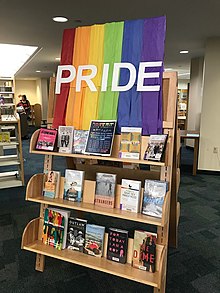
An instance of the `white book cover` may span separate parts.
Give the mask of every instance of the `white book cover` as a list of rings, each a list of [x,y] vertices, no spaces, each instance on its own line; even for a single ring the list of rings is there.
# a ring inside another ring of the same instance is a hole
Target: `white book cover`
[[[62,249],[65,249],[66,247],[67,238],[68,222],[68,218],[70,217],[70,213],[72,213],[68,210],[64,210],[55,208],[49,208],[49,209],[59,213],[63,216],[64,216],[65,220],[64,227],[64,235],[63,240]]]
[[[73,143],[74,131],[74,127],[72,126],[59,126],[58,131],[58,142],[59,152],[64,153],[72,153]]]
[[[141,189],[141,181],[131,180],[126,179],[122,179],[121,190],[120,205],[120,209],[137,213],[139,212],[140,201]]]
[[[84,176],[85,172],[83,171],[68,169],[65,170],[64,190],[64,199],[71,200],[69,201],[81,202],[82,200],[83,194]]]

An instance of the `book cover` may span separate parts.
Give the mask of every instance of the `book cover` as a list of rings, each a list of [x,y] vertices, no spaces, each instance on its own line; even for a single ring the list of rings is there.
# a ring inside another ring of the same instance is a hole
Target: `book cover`
[[[156,254],[156,243],[157,235],[158,234],[145,231],[143,231],[135,230],[134,237],[133,254],[133,258],[132,265],[137,268],[143,270],[145,270],[151,272],[155,272]]]
[[[85,243],[85,236],[87,220],[77,218],[73,218],[71,216],[68,220],[67,240],[67,244],[66,245],[67,249],[81,251],[79,252],[83,252],[83,250]]]
[[[121,158],[138,159],[140,158],[141,146],[141,138],[142,128],[132,127],[121,127],[121,136],[119,153],[119,157]]]
[[[58,142],[59,152],[64,153],[72,153],[73,141],[73,137],[74,127],[72,126],[59,126],[58,131]]]
[[[122,179],[121,188],[120,205],[120,209],[123,210],[134,212],[138,213],[139,211],[140,204],[141,186],[141,181],[131,180],[126,179]]]
[[[6,131],[1,131],[0,134],[0,143],[10,143],[10,132]]]
[[[166,134],[163,134],[159,135],[150,135],[150,136],[147,148],[145,152],[144,159],[147,160],[161,161],[165,148],[167,137],[167,135]]]
[[[56,143],[57,134],[57,130],[49,129],[47,129],[41,128],[39,134],[36,145],[36,149],[39,150],[53,151]]]
[[[124,263],[122,264],[126,263],[127,259],[128,239],[128,231],[114,228],[109,228],[108,238],[107,253],[107,259],[117,262]]]
[[[70,215],[70,211],[61,210],[53,208],[46,208],[45,210],[44,217],[44,221],[42,235],[42,242],[47,245],[49,245],[59,250],[64,249],[66,245],[67,230],[68,218]]]
[[[44,174],[44,179],[43,192],[43,196],[51,198],[57,198],[59,194],[59,190],[61,174],[59,171],[54,171],[52,170]]]
[[[116,120],[92,120],[91,122],[89,131],[85,150],[85,154],[99,155],[104,156],[110,156],[111,154],[116,124]]]
[[[116,174],[100,173],[96,173],[96,180],[95,199],[95,205],[110,208],[114,208],[115,200],[116,177]]]
[[[74,130],[74,136],[73,149],[73,153],[83,154],[85,150],[87,138],[88,136],[88,131],[86,130]]]
[[[164,200],[167,190],[168,185],[165,181],[153,180],[145,180],[145,185],[143,199],[142,205],[142,209],[141,213],[147,215],[162,218],[162,211]]]
[[[84,176],[85,172],[83,171],[67,169],[65,170],[64,189],[64,199],[77,202],[81,202],[82,200],[83,194]]]
[[[103,226],[95,225],[91,224],[87,224],[86,227],[85,244],[84,253],[97,257],[101,257],[103,254],[104,237],[105,231],[105,227]]]

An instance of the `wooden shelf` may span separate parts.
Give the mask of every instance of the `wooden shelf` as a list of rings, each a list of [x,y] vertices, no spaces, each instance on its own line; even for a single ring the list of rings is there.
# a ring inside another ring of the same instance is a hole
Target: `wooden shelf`
[[[120,210],[120,200],[121,186],[117,185],[116,189],[115,208],[113,209],[109,208],[105,208],[94,205],[95,185],[95,181],[84,180],[83,202],[74,202],[67,200],[63,199],[64,182],[64,178],[61,178],[60,190],[59,194],[59,198],[53,199],[42,196],[43,184],[43,174],[36,174],[32,176],[28,183],[26,191],[26,200],[56,206],[63,208],[71,209],[96,214],[117,218],[159,226],[163,226],[167,223],[168,219],[168,209],[170,197],[170,191],[166,194],[162,212],[163,216],[162,218],[158,218],[145,215],[139,213],[135,213],[127,211]],[[140,203],[141,205],[143,194],[143,190],[142,193]]]
[[[157,249],[156,253],[157,257],[156,268],[156,272],[152,273],[140,270],[136,268],[132,267],[131,263],[132,259],[132,252],[128,257],[128,264],[122,264],[116,263],[105,258],[106,252],[106,248],[104,248],[104,256],[100,258],[91,256],[75,251],[65,249],[60,251],[50,246],[44,245],[41,241],[38,236],[39,226],[43,224],[39,222],[44,220],[38,218],[31,221],[26,227],[23,234],[22,239],[22,243],[21,247],[26,250],[40,254],[58,259],[93,269],[121,277],[138,282],[158,288],[160,288],[161,283],[162,269],[164,262],[165,248],[161,245],[157,245]],[[133,239],[129,239],[129,247],[132,248],[133,244]],[[105,239],[105,246],[108,240]]]
[[[39,133],[39,129],[34,132],[34,133],[31,138],[30,145],[30,153],[39,154],[58,156],[67,157],[78,158],[83,159],[96,160],[115,161],[119,162],[149,165],[159,166],[161,167],[165,166],[165,162],[150,161],[144,160],[142,159],[138,160],[122,158],[118,158],[120,140],[120,136],[119,135],[115,135],[114,143],[113,145],[112,156],[108,157],[104,156],[93,155],[77,154],[71,154],[55,152],[47,151],[43,151],[35,150],[35,148],[37,140]],[[145,157],[144,156],[144,153],[146,149],[149,138],[149,137],[145,136],[147,137],[142,137],[141,148],[141,158]]]

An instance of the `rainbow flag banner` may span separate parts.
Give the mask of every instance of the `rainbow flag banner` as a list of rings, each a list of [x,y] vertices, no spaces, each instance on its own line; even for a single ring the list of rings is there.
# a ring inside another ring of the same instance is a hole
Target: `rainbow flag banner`
[[[90,121],[98,119],[103,120],[117,120],[117,133],[120,133],[121,127],[142,127],[142,135],[158,134],[162,132],[162,81],[166,27],[166,17],[159,17],[124,21],[81,27],[74,29],[64,30],[61,57],[61,65],[58,71],[57,80],[57,95],[53,123],[53,127],[57,129],[59,125],[71,125],[78,129],[89,129]]]

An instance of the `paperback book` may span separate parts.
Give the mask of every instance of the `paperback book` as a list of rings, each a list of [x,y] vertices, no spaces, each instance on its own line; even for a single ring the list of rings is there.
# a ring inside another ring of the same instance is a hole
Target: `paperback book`
[[[91,122],[89,131],[85,150],[85,154],[99,155],[102,156],[110,156],[111,154],[116,124],[116,120],[92,120]]]
[[[36,145],[36,149],[39,150],[53,151],[56,144],[57,134],[57,130],[49,129],[47,129],[41,128],[39,134]]]
[[[73,139],[74,127],[72,126],[59,126],[58,131],[58,142],[59,152],[64,153],[72,153],[73,143]]]
[[[73,151],[74,153],[83,154],[85,151],[86,143],[88,135],[88,131],[86,130],[74,130],[74,134]]]
[[[147,160],[161,161],[164,152],[167,139],[167,135],[166,134],[163,134],[159,135],[150,135],[150,136],[147,148],[145,152],[144,159]]]
[[[8,131],[1,131],[0,134],[0,143],[10,143],[10,132]]]
[[[155,217],[162,218],[162,210],[165,196],[167,191],[168,185],[165,181],[153,180],[145,180],[145,184],[144,191],[142,206],[142,214]]]
[[[142,128],[132,127],[121,127],[121,137],[119,153],[119,157],[121,158],[138,159],[140,158],[141,146],[141,136]]]
[[[95,205],[110,208],[114,208],[115,200],[116,177],[116,174],[100,173],[96,173],[96,180],[95,199]]]
[[[133,257],[133,263],[132,261],[133,266],[139,269],[147,271],[154,273],[155,272],[156,254],[156,243],[157,235],[158,234],[145,231],[143,231],[135,230],[134,236]]]
[[[108,238],[107,253],[107,259],[117,262],[125,264],[127,260],[128,238],[128,231],[114,228],[109,228]]]
[[[137,213],[139,212],[140,203],[141,189],[141,181],[131,180],[126,179],[122,179],[121,188],[120,205],[120,209]]]
[[[105,227],[103,226],[95,225],[91,224],[87,224],[86,227],[85,244],[84,253],[97,257],[101,257],[103,254],[104,237],[105,233]]]
[[[83,194],[84,176],[85,172],[83,171],[67,169],[65,170],[64,189],[64,199],[77,202],[81,202],[82,200]]]
[[[61,174],[59,171],[55,171],[51,170],[44,174],[43,194],[43,196],[51,198],[58,198]]]
[[[66,248],[72,250],[76,250],[82,252],[83,252],[83,248],[85,243],[85,236],[87,220],[76,218],[69,217],[68,222],[67,241]]]
[[[44,221],[42,235],[42,242],[47,245],[51,246],[59,250],[64,249],[65,249],[66,245],[67,232],[68,218],[70,215],[70,211],[56,209],[54,208],[46,208],[45,210],[44,217]]]

